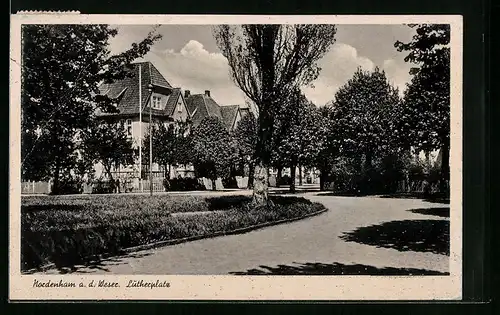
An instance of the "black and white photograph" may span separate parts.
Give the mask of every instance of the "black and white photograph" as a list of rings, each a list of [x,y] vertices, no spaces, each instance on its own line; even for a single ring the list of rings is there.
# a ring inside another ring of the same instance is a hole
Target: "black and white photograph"
[[[108,289],[106,296],[133,296],[134,292],[113,294],[108,290],[147,289],[140,294],[181,299],[181,288],[186,297],[216,298],[218,289],[233,297],[276,298],[259,291],[259,280],[279,283],[280,296],[291,298],[305,287],[323,291],[317,294],[306,292],[307,298],[366,299],[409,297],[460,298],[461,265],[461,19],[452,16],[416,17],[343,17],[275,17],[271,19],[213,17],[163,20],[159,17],[97,18],[69,15],[51,23],[50,16],[20,15],[11,45],[11,112],[10,238],[11,276],[29,280],[15,284],[16,296],[42,294],[70,298],[69,288],[88,290],[79,298],[95,297],[89,287]],[[181,276],[210,276],[202,279],[230,281],[232,288],[217,283],[181,284]]]

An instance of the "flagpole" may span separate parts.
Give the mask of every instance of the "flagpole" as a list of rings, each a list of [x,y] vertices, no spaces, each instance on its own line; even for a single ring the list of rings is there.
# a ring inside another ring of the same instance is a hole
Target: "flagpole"
[[[139,116],[139,184],[141,192],[143,191],[142,178],[142,72],[141,65],[139,62]]]
[[[149,104],[149,137],[150,135],[149,142],[149,158],[150,166],[149,164],[150,182],[150,194],[152,197],[153,193],[153,187],[152,166],[153,156],[152,147],[152,140],[153,142],[152,135],[153,130],[152,111],[152,104],[150,99]],[[148,91],[152,96],[152,85],[148,85]]]

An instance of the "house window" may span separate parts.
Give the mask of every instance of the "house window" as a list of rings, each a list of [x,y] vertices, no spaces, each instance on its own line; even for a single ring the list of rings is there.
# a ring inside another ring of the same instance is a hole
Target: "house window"
[[[127,119],[127,125],[126,123],[127,132],[127,136],[132,136],[132,121],[131,119]]]
[[[153,96],[152,99],[152,108],[157,109],[161,109],[161,97],[159,96]]]
[[[182,112],[182,102],[178,102],[177,106],[177,110],[178,112]]]

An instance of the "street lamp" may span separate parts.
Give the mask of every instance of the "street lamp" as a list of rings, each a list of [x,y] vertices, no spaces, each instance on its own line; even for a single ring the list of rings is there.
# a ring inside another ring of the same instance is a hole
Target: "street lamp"
[[[150,137],[149,142],[149,157],[150,163],[149,167],[150,179],[150,194],[152,197],[153,193],[153,189],[152,172],[152,134],[153,130],[152,125],[153,124],[152,119],[152,100],[150,100],[149,113],[149,133]],[[148,84],[148,91],[151,96],[153,88],[152,84]]]

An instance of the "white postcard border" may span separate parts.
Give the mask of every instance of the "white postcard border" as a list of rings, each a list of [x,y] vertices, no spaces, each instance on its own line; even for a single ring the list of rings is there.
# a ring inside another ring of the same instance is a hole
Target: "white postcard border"
[[[10,121],[9,150],[10,154],[9,183],[9,299],[14,300],[228,300],[456,300],[462,298],[462,99],[463,25],[462,16],[418,15],[371,16],[365,15],[272,16],[210,15],[98,15],[25,13],[11,16],[10,61]],[[451,25],[451,110],[450,183],[451,190],[450,215],[450,276],[234,276],[202,276],[158,275],[23,275],[20,271],[20,144],[21,124],[20,120],[21,40],[21,24],[131,24],[135,25],[156,24],[237,24],[242,23],[317,24],[402,24],[435,23]],[[169,288],[125,288],[128,280],[140,280],[149,281],[166,281],[171,284]],[[71,281],[77,284],[77,288],[37,288],[32,285],[35,279],[39,281]],[[100,288],[78,287],[79,283],[102,280],[120,283],[120,288]]]

